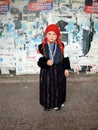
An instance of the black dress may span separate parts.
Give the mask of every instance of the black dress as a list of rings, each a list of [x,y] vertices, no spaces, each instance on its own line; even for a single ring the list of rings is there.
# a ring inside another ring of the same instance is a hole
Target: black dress
[[[46,108],[50,108],[59,107],[65,102],[66,96],[66,78],[64,74],[64,70],[66,69],[70,69],[70,62],[68,57],[64,58],[63,54],[62,53],[61,49],[57,43],[57,47],[54,59],[55,59],[55,61],[53,65],[52,66],[48,66],[46,63],[49,58],[49,49],[47,44],[45,45],[43,49],[42,48],[42,44],[39,45],[39,50],[42,55],[43,55],[40,59],[39,57],[38,65],[41,69],[40,70],[40,77],[39,81],[40,80],[39,84],[40,94],[39,98],[40,100],[40,104]]]

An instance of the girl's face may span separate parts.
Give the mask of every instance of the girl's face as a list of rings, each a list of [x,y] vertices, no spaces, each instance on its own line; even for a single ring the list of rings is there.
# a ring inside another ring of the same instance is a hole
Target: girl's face
[[[51,43],[51,42],[55,42],[57,38],[57,34],[54,32],[53,31],[49,31],[46,35],[47,41]]]

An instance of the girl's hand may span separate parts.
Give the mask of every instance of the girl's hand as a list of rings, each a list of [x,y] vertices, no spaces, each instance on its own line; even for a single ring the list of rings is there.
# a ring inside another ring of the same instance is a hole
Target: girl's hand
[[[70,71],[66,70],[65,69],[64,74],[67,78],[69,76],[69,72]]]
[[[52,66],[54,62],[53,60],[48,60],[47,63],[47,65]]]

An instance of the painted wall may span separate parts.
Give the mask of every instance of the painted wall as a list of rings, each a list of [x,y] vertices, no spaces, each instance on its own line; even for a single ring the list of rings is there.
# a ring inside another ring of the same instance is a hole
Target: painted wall
[[[75,72],[79,73],[83,72],[88,73],[94,73],[98,72],[98,16],[97,12],[95,13],[89,14],[91,13],[85,11],[85,3],[87,3],[83,0],[53,0],[55,1],[49,0],[8,0],[4,2],[4,0],[0,1],[0,35],[0,73],[3,74],[16,73],[17,75],[22,74],[34,74],[39,73],[40,68],[37,65],[37,60],[39,56],[38,49],[38,45],[42,42],[44,30],[47,25],[52,23],[56,23],[60,28],[61,34],[61,38],[64,44],[66,49],[65,51],[65,55],[68,55],[70,59],[72,71]],[[93,1],[93,5],[96,5],[97,8],[98,2]]]

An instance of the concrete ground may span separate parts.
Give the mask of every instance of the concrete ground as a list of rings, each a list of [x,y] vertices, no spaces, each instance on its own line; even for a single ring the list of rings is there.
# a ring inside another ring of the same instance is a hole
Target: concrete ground
[[[98,74],[91,74],[93,75],[85,74],[78,74],[80,75],[75,74],[71,74],[67,79],[67,99],[65,103],[65,106],[59,111],[52,110],[47,112],[44,111],[42,106],[39,103],[39,75],[21,75],[17,76],[9,75],[0,75],[0,130],[98,130]]]

